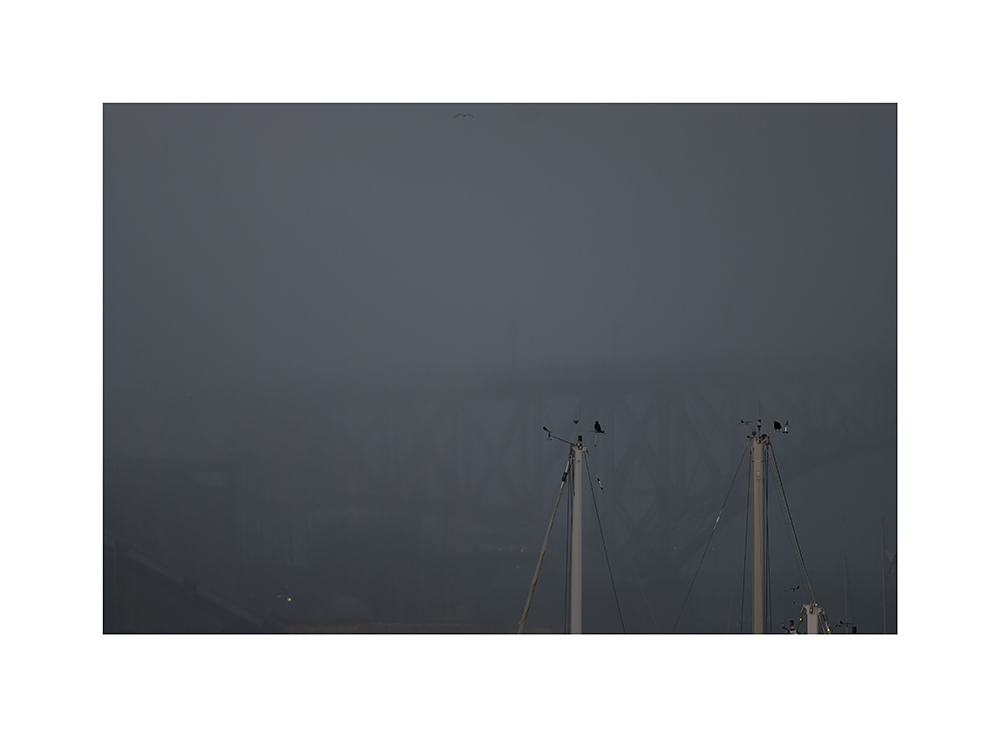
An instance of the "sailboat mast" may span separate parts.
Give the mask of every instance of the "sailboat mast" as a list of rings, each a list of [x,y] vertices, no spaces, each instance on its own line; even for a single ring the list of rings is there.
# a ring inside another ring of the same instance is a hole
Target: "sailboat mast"
[[[765,564],[765,516],[764,501],[765,439],[760,432],[760,420],[758,419],[757,429],[751,437],[751,472],[753,488],[752,493],[753,554],[752,613],[752,634],[761,634],[765,633],[764,622],[765,582],[764,578]]]
[[[844,553],[843,570],[844,592],[844,615],[843,620],[845,635],[849,632],[848,592],[847,565],[847,548],[846,525],[846,517],[843,521],[843,543]]]
[[[582,493],[582,467],[584,447],[582,436],[578,436],[577,444],[573,446],[573,480],[574,478],[572,505],[571,570],[571,595],[570,634],[582,634],[582,518],[583,514]]]
[[[883,620],[883,633],[887,634],[886,598],[885,591],[886,578],[885,569],[885,561],[886,557],[885,550],[884,517],[881,520],[881,554],[880,556],[882,568],[882,598]]]

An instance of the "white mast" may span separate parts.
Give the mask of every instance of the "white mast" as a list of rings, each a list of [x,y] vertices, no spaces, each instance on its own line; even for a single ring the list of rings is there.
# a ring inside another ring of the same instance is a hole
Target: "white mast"
[[[753,432],[751,439],[751,459],[753,527],[752,569],[753,573],[752,596],[752,634],[761,634],[765,633],[764,618],[765,584],[764,576],[765,562],[765,517],[764,500],[765,438],[760,432],[761,424],[758,418],[757,430]]]
[[[887,623],[886,606],[885,602],[886,598],[885,589],[886,578],[885,571],[885,561],[886,557],[885,552],[884,517],[881,520],[881,536],[882,550],[880,558],[881,558],[882,572],[882,598],[883,620],[883,634],[887,634]]]
[[[582,436],[578,436],[577,443],[572,446],[573,456],[573,475],[574,479],[572,509],[571,566],[571,591],[570,634],[582,634],[582,472],[583,454],[585,450]]]
[[[752,491],[752,513],[753,535],[752,562],[753,566],[752,597],[752,613],[751,634],[765,634],[765,605],[767,592],[766,569],[767,543],[766,537],[765,478],[769,452],[770,434],[761,433],[761,419],[757,419],[757,428],[750,436],[751,453],[750,464]],[[829,632],[825,611],[816,604],[803,561],[803,570],[809,590],[811,604],[804,605],[808,634],[821,634]],[[783,429],[776,420],[775,432],[787,433],[787,422]],[[791,528],[795,546],[801,560],[801,552],[794,534],[794,528]]]
[[[843,621],[845,634],[849,634],[850,630],[848,603],[848,581],[847,556],[846,517],[843,521],[844,553],[844,571],[843,575],[844,583],[844,617]]]
[[[806,613],[806,621],[807,625],[806,630],[807,634],[825,634],[822,621],[825,617],[825,611],[817,603],[803,605],[803,608]]]
[[[570,608],[570,634],[582,634],[582,558],[583,548],[582,544],[583,490],[582,482],[584,454],[589,446],[583,445],[583,436],[579,434],[575,443],[554,436],[544,425],[550,440],[554,438],[570,445],[570,453],[548,527],[517,633],[523,632],[525,621],[528,613],[563,488],[571,469],[573,474],[572,515],[572,530],[567,532],[571,537]],[[595,432],[603,432],[595,422]]]

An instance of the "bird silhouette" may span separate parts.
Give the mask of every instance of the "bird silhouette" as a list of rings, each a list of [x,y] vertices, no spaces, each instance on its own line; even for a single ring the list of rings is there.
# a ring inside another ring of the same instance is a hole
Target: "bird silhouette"
[[[474,118],[474,115],[471,114],[459,113],[454,116],[455,118],[462,117],[470,117]]]
[[[800,588],[800,586],[796,585],[797,586],[787,589],[785,590],[787,591],[794,591]]]
[[[604,433],[604,432],[599,423],[599,422],[595,421],[594,427],[594,431],[597,433]]]
[[[778,421],[774,421],[774,430],[776,431],[781,429],[781,425]]]

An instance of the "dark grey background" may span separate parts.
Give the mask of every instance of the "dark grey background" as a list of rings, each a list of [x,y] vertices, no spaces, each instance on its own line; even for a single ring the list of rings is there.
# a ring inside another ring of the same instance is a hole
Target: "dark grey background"
[[[862,632],[882,631],[881,520],[893,551],[896,533],[896,106],[465,105],[193,106],[107,105],[104,114],[104,376],[105,534],[279,627],[369,627],[511,630],[520,616],[564,460],[547,445],[541,423],[566,436],[598,418],[620,442],[593,451],[594,470],[617,483],[602,520],[628,631],[670,630],[746,440],[739,419],[791,420],[776,452],[817,598],[835,622],[844,616],[846,557],[848,614]],[[233,628],[132,569],[113,567],[112,628],[165,631]],[[742,518],[728,510],[679,625],[681,632],[732,629],[733,575],[741,558]],[[597,532],[588,520],[588,630],[620,630]],[[563,628],[563,533],[556,529],[530,622],[543,631]],[[678,482],[672,477],[685,418],[702,424],[720,471]],[[640,480],[624,468],[627,407],[656,416],[642,436],[659,463]],[[793,596],[778,593],[799,583],[789,544],[773,540],[774,622],[798,615]],[[613,496],[630,490],[663,507],[638,540],[623,520],[630,507]],[[895,630],[895,578],[889,584],[888,629]],[[489,477],[498,457],[509,481]],[[797,421],[812,431],[794,439]],[[470,449],[469,432],[485,437]]]

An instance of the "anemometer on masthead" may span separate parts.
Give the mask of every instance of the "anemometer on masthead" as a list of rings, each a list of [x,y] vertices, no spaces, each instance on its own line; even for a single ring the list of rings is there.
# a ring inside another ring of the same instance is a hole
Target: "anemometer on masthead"
[[[572,508],[571,512],[572,524],[570,535],[571,548],[570,597],[570,634],[582,634],[582,561],[583,547],[582,534],[583,504],[582,500],[583,490],[582,482],[584,458],[590,447],[596,447],[597,435],[605,433],[599,422],[595,421],[593,430],[594,438],[593,446],[584,445],[583,435],[578,435],[574,443],[553,434],[546,426],[542,428],[547,434],[547,440],[557,440],[570,446],[569,455],[541,551],[522,616],[518,628],[518,634],[522,633],[535,589],[563,489],[571,470],[573,477]],[[573,424],[578,425],[578,418]]]

